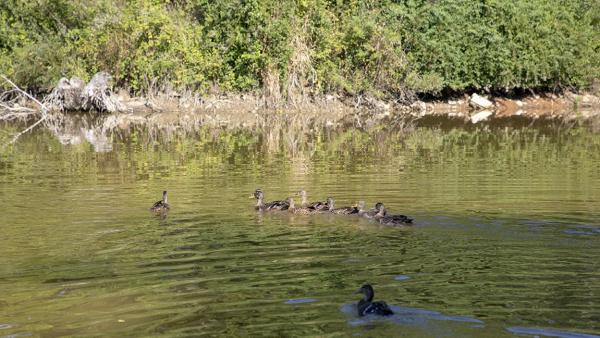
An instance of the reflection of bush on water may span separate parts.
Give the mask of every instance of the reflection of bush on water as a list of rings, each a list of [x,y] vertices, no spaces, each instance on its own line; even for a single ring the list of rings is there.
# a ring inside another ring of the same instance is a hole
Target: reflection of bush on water
[[[94,146],[96,152],[112,151],[111,134],[127,135],[133,129],[146,130],[151,138],[164,137],[168,140],[174,137],[210,130],[212,134],[244,132],[259,138],[262,150],[269,152],[284,150],[293,154],[307,149],[316,142],[322,142],[323,135],[349,133],[354,137],[364,132],[371,138],[379,138],[382,131],[404,134],[409,133],[419,126],[471,129],[494,127],[569,127],[583,124],[599,130],[600,121],[597,111],[585,114],[580,111],[565,115],[495,115],[489,112],[486,118],[475,123],[473,118],[484,112],[471,112],[412,110],[412,108],[395,110],[381,101],[365,98],[358,106],[350,107],[344,102],[329,97],[311,102],[288,107],[284,109],[266,107],[262,101],[251,96],[210,100],[172,95],[154,97],[153,100],[124,98],[111,92],[109,85],[110,75],[100,72],[86,85],[77,78],[61,79],[55,89],[41,103],[16,87],[16,91],[29,98],[42,108],[37,110],[20,104],[14,95],[4,94],[1,98],[10,103],[3,105],[4,110],[0,117],[0,121],[28,121],[42,114],[42,118],[13,137],[13,141],[25,132],[41,123],[54,134],[61,144],[80,144],[85,140]]]

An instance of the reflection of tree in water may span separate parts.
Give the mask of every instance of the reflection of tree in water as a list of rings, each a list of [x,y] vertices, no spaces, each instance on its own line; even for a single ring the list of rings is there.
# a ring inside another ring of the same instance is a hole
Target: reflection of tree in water
[[[66,145],[74,145],[81,144],[84,140],[90,143],[94,148],[95,152],[108,152],[112,151],[112,142],[108,135],[107,135],[111,128],[107,123],[108,118],[103,116],[95,117],[88,115],[67,115],[61,114],[53,117],[47,124],[48,129],[51,130],[61,144]]]

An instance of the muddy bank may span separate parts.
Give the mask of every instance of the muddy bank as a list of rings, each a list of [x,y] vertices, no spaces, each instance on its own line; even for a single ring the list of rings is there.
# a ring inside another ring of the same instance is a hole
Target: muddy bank
[[[417,126],[422,121],[441,119],[453,121],[457,124],[469,125],[510,120],[525,121],[548,120],[567,122],[579,121],[588,122],[600,119],[600,98],[589,94],[581,95],[568,93],[562,96],[549,95],[525,97],[519,100],[500,97],[496,98],[484,98],[490,103],[484,107],[479,104],[485,101],[475,101],[472,96],[457,100],[428,102],[418,101],[410,105],[405,105],[362,97],[342,98],[331,95],[292,105],[267,106],[263,98],[251,95],[202,97],[185,96],[174,94],[162,94],[149,98],[132,98],[121,92],[118,96],[123,110],[108,114],[109,120],[120,128],[127,128],[131,125],[144,125],[155,127],[188,129],[200,126],[228,128],[268,129],[282,126],[305,129],[324,127],[352,126],[367,129],[381,125],[386,126],[405,127],[409,123]]]
[[[78,79],[62,79],[54,90],[41,100],[49,113],[48,124],[61,125],[71,115],[80,115],[83,109],[89,115],[102,117],[102,130],[125,129],[138,126],[170,130],[192,130],[199,127],[213,127],[231,129],[259,129],[277,133],[290,129],[303,133],[308,133],[315,128],[349,126],[367,129],[377,126],[404,128],[442,119],[457,125],[470,125],[509,120],[527,121],[548,120],[567,122],[578,121],[591,121],[594,126],[600,125],[600,97],[589,94],[566,93],[559,96],[553,94],[533,95],[519,99],[500,97],[488,97],[477,94],[444,101],[417,101],[409,105],[362,96],[344,97],[333,95],[320,96],[290,104],[277,104],[261,95],[237,95],[203,96],[189,92],[166,91],[145,97],[132,97],[124,90],[113,92],[108,89],[108,79],[94,77],[87,86]],[[0,121],[23,120],[34,119],[42,112],[38,104],[23,95],[5,94],[0,97]]]

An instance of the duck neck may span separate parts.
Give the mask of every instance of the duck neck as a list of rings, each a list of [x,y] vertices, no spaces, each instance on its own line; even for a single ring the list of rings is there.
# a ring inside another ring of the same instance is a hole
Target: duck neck
[[[356,208],[358,212],[357,211],[358,215],[360,215],[364,214],[364,212],[365,212],[363,204],[359,203]]]
[[[259,208],[263,207],[263,199],[264,198],[261,197],[257,198],[257,202],[256,207]]]
[[[166,190],[163,194],[162,200],[163,204],[167,204],[167,194]]]
[[[301,203],[302,207],[306,207],[308,204],[308,202],[306,194],[302,194],[301,197]]]

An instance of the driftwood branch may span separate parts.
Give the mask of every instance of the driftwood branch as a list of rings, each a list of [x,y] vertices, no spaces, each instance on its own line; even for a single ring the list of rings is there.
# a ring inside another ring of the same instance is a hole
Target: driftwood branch
[[[47,119],[48,115],[48,108],[42,103],[34,97],[28,93],[19,88],[16,84],[3,75],[0,75],[1,78],[15,88],[15,90],[24,95],[36,103],[40,106],[40,110],[42,117],[32,125],[20,132],[14,135],[10,142],[4,145],[5,146],[10,145],[16,142],[20,136],[30,131],[38,125]]]

